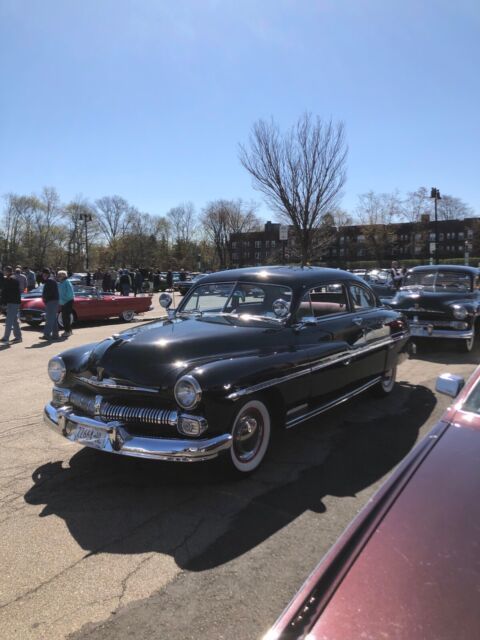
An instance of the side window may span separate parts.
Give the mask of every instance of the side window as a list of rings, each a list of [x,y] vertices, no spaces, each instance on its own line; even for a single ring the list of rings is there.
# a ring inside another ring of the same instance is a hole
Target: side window
[[[355,285],[351,284],[349,286],[352,303],[354,310],[362,310],[372,308],[376,306],[374,295],[369,291],[365,288],[359,285]]]
[[[312,289],[305,294],[300,304],[297,314],[298,319],[305,317],[313,317],[318,318],[341,313],[346,313],[348,310],[346,291],[344,285],[340,283],[331,283],[320,285]]]

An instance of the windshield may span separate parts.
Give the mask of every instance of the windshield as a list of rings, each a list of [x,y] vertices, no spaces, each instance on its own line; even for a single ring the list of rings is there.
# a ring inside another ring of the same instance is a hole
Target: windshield
[[[463,403],[462,410],[472,412],[480,415],[480,384],[478,381],[470,392],[465,402]]]
[[[422,270],[408,273],[405,280],[404,287],[410,287],[414,286],[439,291],[445,290],[456,291],[471,291],[472,286],[471,275],[467,272],[443,270],[439,271],[435,270],[430,271]]]
[[[178,309],[179,314],[201,315],[206,314],[227,314],[238,317],[244,316],[266,318],[278,320],[278,316],[274,311],[274,303],[280,300],[284,301],[286,307],[290,308],[292,297],[291,288],[280,285],[239,282],[225,282],[198,285],[190,291]]]

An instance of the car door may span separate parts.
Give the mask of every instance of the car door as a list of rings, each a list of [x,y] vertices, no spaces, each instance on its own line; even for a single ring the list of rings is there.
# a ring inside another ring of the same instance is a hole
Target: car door
[[[359,350],[366,346],[365,334],[361,323],[354,322],[347,290],[345,283],[339,280],[338,282],[320,283],[305,293],[296,312],[297,330],[297,343],[301,349],[308,350],[311,369],[310,384],[310,394],[313,401],[323,400],[327,401],[333,396],[338,396],[342,390],[352,385],[360,376],[357,357]]]
[[[356,381],[365,382],[374,377],[380,375],[384,372],[387,352],[391,345],[390,315],[386,309],[378,306],[375,296],[367,286],[356,282],[351,282],[347,284],[353,323],[363,332],[363,344],[357,354],[355,371]]]

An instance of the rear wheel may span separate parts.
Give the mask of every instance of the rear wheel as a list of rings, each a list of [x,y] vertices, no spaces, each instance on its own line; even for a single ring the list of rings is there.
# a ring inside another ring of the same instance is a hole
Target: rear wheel
[[[374,386],[372,390],[377,396],[384,397],[389,395],[394,389],[396,380],[397,366],[385,372],[384,373],[380,381]]]
[[[271,439],[271,417],[270,412],[266,404],[257,397],[244,403],[238,410],[234,418],[231,432],[232,436],[232,445],[227,456],[225,456],[230,471],[237,475],[245,475],[251,473],[259,467],[267,452]]]
[[[120,319],[125,322],[130,322],[134,320],[135,316],[135,311],[131,310],[123,310],[120,315]]]

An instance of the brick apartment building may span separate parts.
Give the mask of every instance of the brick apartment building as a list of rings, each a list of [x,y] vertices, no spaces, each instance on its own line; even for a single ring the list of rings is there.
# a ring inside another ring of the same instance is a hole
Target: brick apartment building
[[[332,240],[327,248],[323,249],[315,261],[333,267],[348,267],[357,262],[373,261],[380,265],[388,265],[393,260],[415,260],[428,263],[435,251],[432,245],[435,241],[435,222],[424,216],[420,222],[397,223],[389,225],[352,225],[333,229]],[[293,228],[289,226],[288,241],[280,241],[280,224],[267,222],[263,231],[231,234],[230,239],[233,266],[248,266],[298,261],[298,256]],[[467,251],[470,257],[480,256],[480,218],[466,218],[462,220],[446,220],[437,222],[438,242],[437,253],[440,260],[463,260]]]

